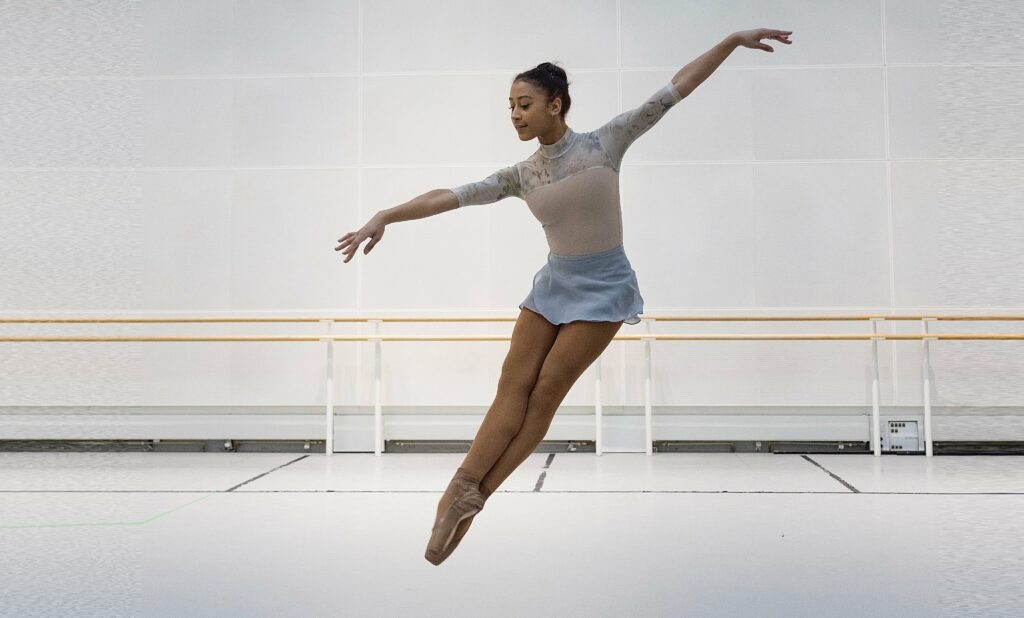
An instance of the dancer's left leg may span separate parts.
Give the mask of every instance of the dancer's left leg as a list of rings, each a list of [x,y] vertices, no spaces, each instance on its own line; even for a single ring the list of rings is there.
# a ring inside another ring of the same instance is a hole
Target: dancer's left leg
[[[479,480],[488,472],[520,430],[524,421],[530,393],[535,385],[542,366],[557,336],[559,326],[551,323],[539,313],[523,308],[513,329],[509,349],[502,366],[495,398],[480,426],[467,454],[457,472]],[[447,489],[438,500],[436,523],[454,501],[454,495]]]
[[[520,430],[480,483],[480,491],[488,497],[534,450],[546,434],[559,405],[577,380],[607,347],[622,326],[622,322],[592,322],[578,321],[562,325],[552,347],[543,363],[534,388],[529,397],[525,419]],[[448,548],[453,549],[467,532],[473,518],[461,521]]]
[[[577,321],[562,326],[554,343],[546,358],[529,399],[523,426],[501,456],[481,481],[481,487],[492,493],[531,454],[546,434],[558,407],[577,380],[608,346],[622,326],[622,322],[599,322]]]

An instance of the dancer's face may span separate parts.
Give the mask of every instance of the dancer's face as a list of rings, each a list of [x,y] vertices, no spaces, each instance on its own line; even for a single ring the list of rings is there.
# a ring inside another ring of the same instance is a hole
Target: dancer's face
[[[541,135],[546,135],[563,126],[560,118],[561,104],[561,99],[556,97],[553,101],[548,101],[545,93],[528,82],[524,81],[516,81],[510,89],[509,106],[513,126],[522,142]],[[525,125],[521,129],[518,125]]]

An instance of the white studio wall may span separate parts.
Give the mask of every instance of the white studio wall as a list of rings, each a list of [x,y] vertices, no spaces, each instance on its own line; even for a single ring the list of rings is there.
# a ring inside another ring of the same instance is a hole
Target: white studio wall
[[[620,177],[625,240],[649,313],[1019,312],[1024,305],[1024,189],[1021,48],[990,35],[1016,3],[909,0],[730,2],[572,1],[514,4],[508,2],[113,0],[102,2],[6,2],[0,9],[0,314],[179,315],[515,314],[547,252],[542,228],[517,197],[391,225],[379,246],[343,265],[335,240],[373,215],[428,191],[474,181],[532,154],[538,142],[519,142],[509,120],[508,89],[515,74],[550,60],[568,71],[573,104],[566,122],[576,131],[590,131],[660,88],[676,71],[735,30],[762,26],[793,30],[795,43],[768,54],[742,48],[627,151]],[[157,414],[163,406],[228,406],[319,414],[324,404],[323,346],[303,343],[0,343],[0,410],[22,414],[53,406],[108,407]],[[849,342],[659,342],[655,356],[654,402],[668,412],[683,406],[777,408],[870,406],[869,345]],[[479,416],[490,406],[508,343],[385,343],[383,400],[388,411],[444,415],[457,408]],[[934,406],[980,406],[1018,410],[984,429],[990,439],[1024,435],[1024,348],[1012,341],[933,343]],[[323,334],[322,325],[0,326],[9,334]],[[371,344],[336,343],[334,402],[340,413],[372,410]],[[642,345],[615,341],[603,356],[604,405],[642,412]],[[920,345],[881,342],[882,399],[885,406],[921,406]],[[658,324],[654,332],[850,332],[862,323]],[[386,325],[384,333],[509,333],[510,323],[451,325]],[[590,369],[564,400],[567,408],[594,404]],[[935,332],[987,332],[991,323],[937,324]],[[972,423],[950,420],[946,438],[979,433]],[[333,334],[370,333],[368,328],[338,324]],[[918,333],[918,324],[886,326]]]

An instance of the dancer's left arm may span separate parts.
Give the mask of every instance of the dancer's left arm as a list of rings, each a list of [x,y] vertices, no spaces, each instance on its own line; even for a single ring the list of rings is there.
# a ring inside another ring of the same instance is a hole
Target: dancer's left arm
[[[737,47],[741,46],[773,52],[773,48],[760,42],[763,39],[774,39],[787,44],[791,44],[787,37],[793,32],[762,28],[732,33],[705,53],[682,68],[671,80],[677,89],[681,97],[686,97],[712,74]]]

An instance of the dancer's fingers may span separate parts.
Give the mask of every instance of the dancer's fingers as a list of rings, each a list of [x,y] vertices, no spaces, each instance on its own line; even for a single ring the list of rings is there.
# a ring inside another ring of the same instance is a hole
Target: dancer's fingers
[[[351,244],[346,252],[347,256],[344,262],[346,263],[350,261],[354,255],[357,250],[363,239],[357,238]]]
[[[351,237],[355,234],[353,231],[338,239],[341,244],[335,249],[336,251],[345,248],[352,241]]]

